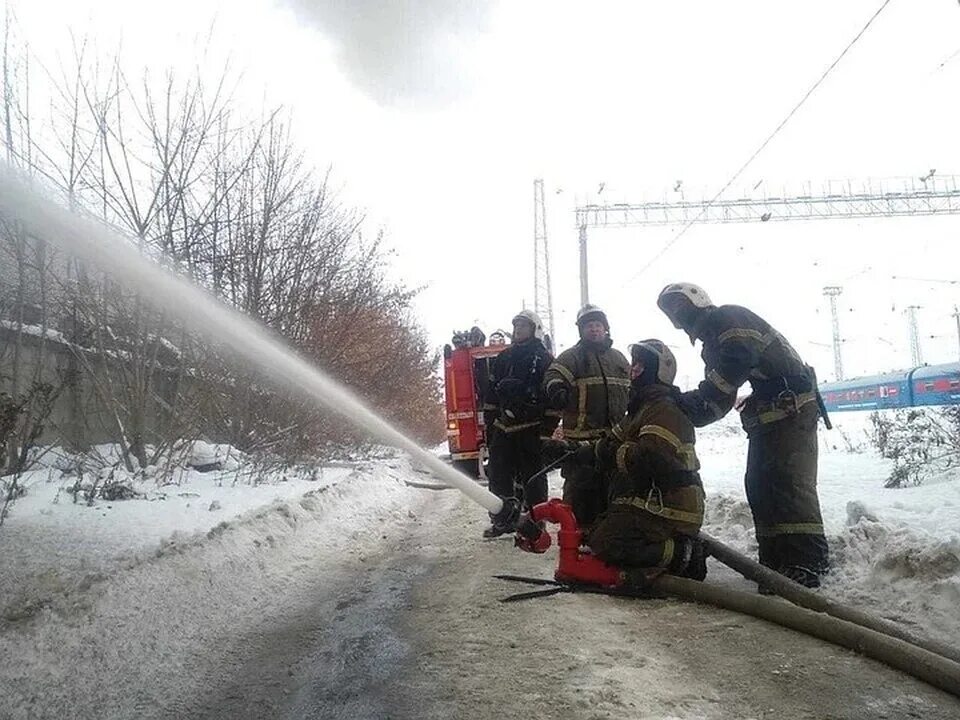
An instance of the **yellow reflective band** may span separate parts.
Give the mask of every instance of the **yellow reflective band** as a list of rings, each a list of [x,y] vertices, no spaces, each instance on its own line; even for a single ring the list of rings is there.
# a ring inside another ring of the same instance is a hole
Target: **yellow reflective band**
[[[760,407],[769,408],[761,411],[758,406],[757,418],[760,424],[765,424],[778,421],[797,414],[790,409],[782,408],[772,404],[766,404]],[[796,396],[796,410],[817,399],[815,393],[804,393]]]
[[[586,383],[583,381],[578,381],[578,411],[577,430],[583,430],[587,423],[587,392]]]
[[[530,422],[514,425],[505,425],[499,420],[495,420],[494,426],[504,432],[511,433],[530,428],[539,427],[540,423],[537,421]]]
[[[623,440],[623,429],[619,423],[611,429],[611,433],[615,438],[619,440]]]
[[[617,449],[616,456],[616,465],[619,470],[623,472],[627,472],[628,468],[627,469],[626,458],[628,453],[635,447],[637,447],[636,443],[630,442],[625,442]]]
[[[588,377],[586,378],[581,378],[576,381],[577,384],[586,386],[593,385],[602,385],[604,384],[614,386],[627,387],[631,387],[631,381],[626,378],[619,378],[609,377],[605,378],[601,377]]]
[[[718,342],[721,343],[729,339],[735,338],[752,340],[761,344],[769,344],[769,341],[764,343],[764,335],[758,331],[752,329],[742,328],[732,328],[725,331],[718,336]]]
[[[680,448],[682,444],[679,438],[669,430],[661,426],[652,424],[642,426],[638,432],[638,436],[647,435],[654,435],[663,439],[676,449]]]
[[[602,436],[604,430],[602,429],[591,430],[577,429],[570,429],[562,428],[562,434],[565,439],[596,439]]]
[[[576,380],[572,372],[565,366],[555,361],[555,362],[550,365],[547,372],[554,370],[558,372],[566,381],[572,385],[576,382]],[[555,380],[550,382],[555,382]]]
[[[701,526],[703,521],[703,511],[691,512],[665,506],[657,512],[648,508],[646,498],[632,497],[615,498],[611,503],[622,505],[629,505],[654,515],[679,522]]]
[[[647,425],[640,428],[638,433],[638,437],[644,435],[652,435],[661,438],[670,444],[676,451],[677,456],[681,461],[685,470],[695,471],[699,469],[699,464],[696,456],[694,443],[684,443],[673,433],[664,427],[656,425]]]
[[[757,526],[756,533],[758,537],[773,537],[781,535],[796,535],[801,534],[824,535],[823,523],[782,523],[766,526]]]
[[[552,409],[548,409],[544,411],[544,417],[562,417],[562,411]]]
[[[663,542],[663,553],[660,562],[658,563],[658,567],[668,567],[671,561],[672,561],[675,549],[675,544],[673,538],[669,538]]]
[[[710,370],[707,374],[706,379],[710,382],[722,393],[726,395],[734,395],[738,388],[729,382],[715,370]]]

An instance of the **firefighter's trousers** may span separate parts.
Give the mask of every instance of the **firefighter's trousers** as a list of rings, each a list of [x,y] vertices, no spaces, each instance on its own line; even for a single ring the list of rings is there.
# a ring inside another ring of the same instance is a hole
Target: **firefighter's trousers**
[[[825,538],[817,490],[817,471],[818,455],[817,432],[818,412],[816,406],[811,403],[801,408],[797,415],[755,427],[749,432],[749,446],[745,482],[747,498],[753,514],[761,564],[779,570],[787,566],[800,566],[817,573],[825,572],[829,567],[828,546]]]
[[[528,428],[511,432],[492,426],[488,440],[489,462],[488,468],[489,490],[500,498],[516,497],[522,500],[524,506],[531,507],[547,499],[547,481],[545,476],[531,483],[527,483],[528,479],[543,468],[539,427]]]
[[[608,503],[608,480],[604,474],[595,468],[574,463],[568,463],[561,468],[561,475],[564,480],[561,500],[571,506],[580,529],[587,534],[601,514],[606,510]]]
[[[601,515],[588,540],[592,550],[603,562],[625,568],[665,568],[669,571],[685,571],[688,560],[680,557],[680,545],[683,538],[689,543],[697,534],[702,523],[704,508],[704,494],[702,488],[698,485],[664,490],[662,505],[646,510],[645,498],[626,498],[614,499],[606,512]]]

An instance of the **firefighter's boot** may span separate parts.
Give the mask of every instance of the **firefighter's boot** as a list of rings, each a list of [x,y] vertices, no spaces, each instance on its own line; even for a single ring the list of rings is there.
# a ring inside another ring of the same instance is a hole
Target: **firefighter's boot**
[[[820,587],[821,583],[819,575],[811,569],[797,565],[789,565],[781,568],[780,573],[789,579],[807,588],[814,589]]]
[[[701,539],[692,539],[691,557],[686,567],[682,573],[682,576],[693,580],[702,581],[706,578],[707,572],[707,554],[705,544]]]
[[[502,526],[494,523],[483,531],[483,538],[488,539],[492,539],[513,532],[512,528]]]

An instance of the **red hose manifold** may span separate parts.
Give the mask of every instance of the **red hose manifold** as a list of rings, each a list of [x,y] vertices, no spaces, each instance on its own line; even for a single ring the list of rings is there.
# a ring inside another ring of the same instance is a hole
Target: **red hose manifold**
[[[597,585],[607,587],[617,587],[623,582],[622,573],[619,568],[608,565],[590,553],[581,549],[582,533],[579,528],[571,507],[558,499],[554,498],[533,507],[530,512],[530,518],[533,523],[544,521],[560,524],[560,528],[557,533],[559,552],[559,561],[555,576],[556,581]],[[542,530],[542,535],[547,535],[547,542],[541,553],[549,546],[549,534]]]

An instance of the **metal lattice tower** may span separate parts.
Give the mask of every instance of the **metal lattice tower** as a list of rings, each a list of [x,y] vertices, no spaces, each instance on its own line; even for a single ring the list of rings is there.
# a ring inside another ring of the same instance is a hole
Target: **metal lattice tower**
[[[552,292],[544,196],[543,179],[534,179],[534,310],[545,324],[547,332],[552,342],[556,342],[552,304]]]
[[[922,306],[912,305],[904,309],[908,319],[908,326],[910,343],[911,359],[913,366],[916,367],[923,364],[919,335],[918,322],[917,323],[916,311]]]
[[[844,379],[841,349],[841,340],[839,321],[837,306],[837,298],[842,292],[842,287],[838,286],[828,286],[823,288],[823,294],[829,298],[831,312],[835,373],[835,379],[839,381]]]
[[[960,214],[960,177],[930,175],[920,178],[871,180],[855,183],[851,181],[826,183],[819,192],[814,192],[808,183],[801,194],[793,194],[784,189],[773,195],[765,185],[763,196],[730,199],[662,200],[637,203],[585,204],[576,206],[576,222],[579,232],[580,258],[581,304],[588,302],[587,251],[587,228],[611,227],[685,225],[692,223],[738,223],[841,219],[876,217],[941,215]]]

